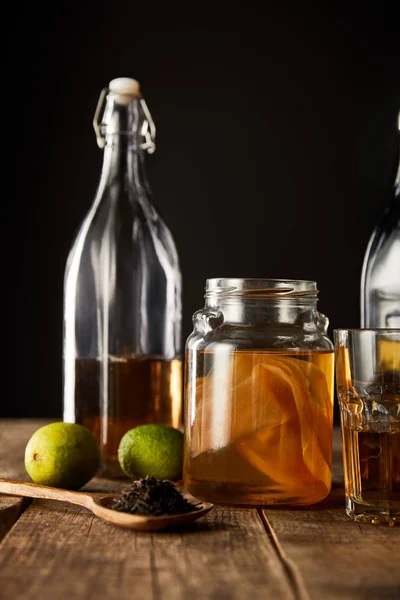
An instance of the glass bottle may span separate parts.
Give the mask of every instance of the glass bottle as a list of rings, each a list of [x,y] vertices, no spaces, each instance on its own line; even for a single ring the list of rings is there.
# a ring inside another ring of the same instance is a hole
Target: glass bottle
[[[328,319],[317,311],[317,289],[314,281],[250,279],[209,279],[206,286],[205,307],[194,314],[194,329],[186,343],[185,380],[185,434],[184,481],[186,489],[197,498],[217,503],[239,505],[308,505],[318,502],[328,495],[331,485],[332,424],[333,416],[333,346],[327,335]]]
[[[180,428],[182,407],[181,316],[181,277],[177,252],[171,233],[150,201],[151,195],[144,168],[145,151],[154,152],[155,127],[136,81],[126,77],[111,81],[108,89],[102,91],[95,116],[94,125],[99,146],[104,148],[103,166],[96,196],[71,249],[66,266],[64,286],[64,421],[81,423],[94,433],[100,445],[102,457],[102,473],[108,475],[121,474],[116,457],[121,437],[131,428],[144,423],[161,423]]]
[[[400,160],[394,187],[392,201],[375,228],[369,241],[364,260],[361,281],[361,328],[400,328]],[[398,127],[400,131],[400,112],[398,118]]]

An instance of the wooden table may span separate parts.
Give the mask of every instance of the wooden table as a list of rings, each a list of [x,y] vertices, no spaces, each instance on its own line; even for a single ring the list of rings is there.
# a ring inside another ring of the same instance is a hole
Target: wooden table
[[[104,599],[222,599],[258,600],[356,599],[381,600],[400,598],[400,532],[398,528],[355,524],[344,513],[339,430],[334,432],[334,485],[330,497],[320,505],[300,510],[214,508],[207,516],[185,529],[151,533],[140,533],[116,528],[98,519],[84,508],[55,502],[35,500],[30,501],[0,495],[0,600]],[[44,423],[36,421],[0,421],[0,477],[27,480],[23,465],[23,449],[32,432]],[[88,485],[91,490],[115,490],[115,484],[97,478]]]

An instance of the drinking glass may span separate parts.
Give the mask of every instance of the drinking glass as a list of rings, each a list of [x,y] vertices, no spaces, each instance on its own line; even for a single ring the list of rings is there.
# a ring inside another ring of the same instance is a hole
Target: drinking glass
[[[377,524],[386,523],[391,526],[399,524],[400,518],[400,329],[339,329],[334,331],[336,362],[336,380],[338,401],[340,406],[346,505],[346,513],[356,521]]]

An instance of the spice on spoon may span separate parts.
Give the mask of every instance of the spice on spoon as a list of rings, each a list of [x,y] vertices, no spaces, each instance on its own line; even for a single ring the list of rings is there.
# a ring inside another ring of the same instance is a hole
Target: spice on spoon
[[[199,508],[202,502],[194,504],[190,502],[177,490],[172,482],[168,480],[158,480],[153,477],[147,477],[136,481],[122,492],[122,494],[114,499],[110,507],[115,510],[133,514],[157,516],[168,514],[177,514],[190,512]]]

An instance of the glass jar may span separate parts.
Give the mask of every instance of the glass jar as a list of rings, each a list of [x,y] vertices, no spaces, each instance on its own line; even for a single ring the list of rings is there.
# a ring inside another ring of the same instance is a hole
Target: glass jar
[[[185,441],[184,484],[190,493],[201,499],[217,503],[239,505],[310,505],[322,500],[330,491],[331,479],[334,361],[333,345],[327,336],[328,319],[317,311],[317,289],[314,281],[259,279],[207,279],[205,307],[194,314],[194,330],[187,340],[185,372]]]

